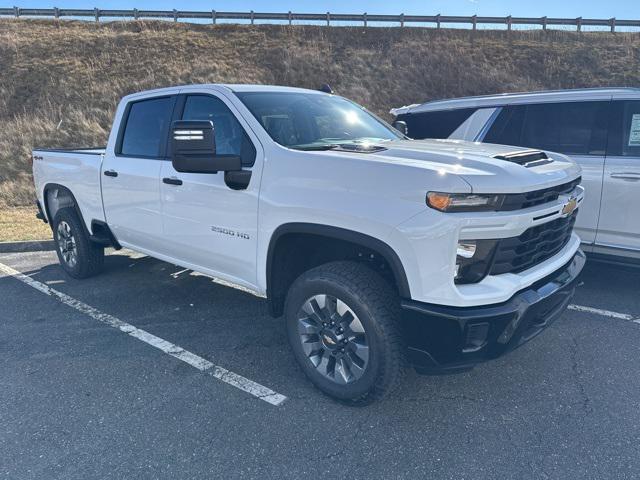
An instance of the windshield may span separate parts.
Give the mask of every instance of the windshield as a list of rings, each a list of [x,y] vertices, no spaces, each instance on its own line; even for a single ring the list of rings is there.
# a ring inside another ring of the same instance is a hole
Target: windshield
[[[329,149],[344,144],[378,142],[402,138],[400,133],[356,104],[339,96],[297,92],[242,92],[236,94],[264,128],[274,141],[286,147],[303,150]]]

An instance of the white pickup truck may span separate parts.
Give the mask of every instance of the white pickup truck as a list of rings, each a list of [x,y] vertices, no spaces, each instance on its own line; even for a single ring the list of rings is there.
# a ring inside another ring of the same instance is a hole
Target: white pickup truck
[[[118,107],[106,149],[33,151],[34,178],[41,218],[51,224],[61,265],[71,277],[83,278],[100,272],[106,246],[125,247],[223,280],[267,298],[273,315],[284,315],[289,342],[303,371],[320,390],[348,404],[369,403],[397,386],[407,363],[423,373],[462,370],[515,348],[539,333],[566,308],[585,260],[572,225],[583,197],[579,167],[564,155],[459,141],[412,141],[359,106],[333,94],[294,88],[240,85],[194,85],[143,92],[125,97]]]

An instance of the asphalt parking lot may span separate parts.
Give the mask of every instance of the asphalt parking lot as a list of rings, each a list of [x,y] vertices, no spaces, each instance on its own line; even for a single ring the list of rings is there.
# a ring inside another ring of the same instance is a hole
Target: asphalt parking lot
[[[267,316],[266,301],[160,261],[126,252],[107,256],[105,274],[79,282],[64,275],[53,252],[0,254],[0,458],[0,477],[13,479],[168,478],[447,478],[458,479],[533,478],[639,478],[640,469],[640,271],[590,262],[574,304],[549,330],[506,357],[459,375],[426,377],[410,374],[403,390],[393,397],[365,408],[347,408],[323,396],[307,382],[290,353],[281,321]]]

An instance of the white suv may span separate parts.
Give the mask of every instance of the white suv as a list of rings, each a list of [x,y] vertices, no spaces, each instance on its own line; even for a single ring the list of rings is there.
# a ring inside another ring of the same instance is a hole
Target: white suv
[[[405,122],[408,136],[415,139],[434,138],[446,138],[529,147],[567,154],[582,167],[582,183],[587,193],[575,226],[581,238],[584,250],[628,263],[640,259],[640,215],[635,209],[640,203],[640,88],[598,88],[499,95],[443,100],[393,109],[397,122]]]

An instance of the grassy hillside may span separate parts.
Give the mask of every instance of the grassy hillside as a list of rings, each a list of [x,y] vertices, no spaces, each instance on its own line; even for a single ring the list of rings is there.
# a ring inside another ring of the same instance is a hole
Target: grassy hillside
[[[415,28],[357,28],[353,27],[196,25],[161,22],[134,22],[103,24],[8,19],[0,21],[0,205],[18,206],[31,203],[30,154],[32,147],[94,146],[105,143],[116,103],[123,94],[156,87],[199,82],[245,82],[302,86],[314,88],[327,81],[337,91],[386,116],[391,107],[443,97],[552,88],[617,85],[640,85],[640,36],[636,34],[611,33],[529,32],[452,31]]]

